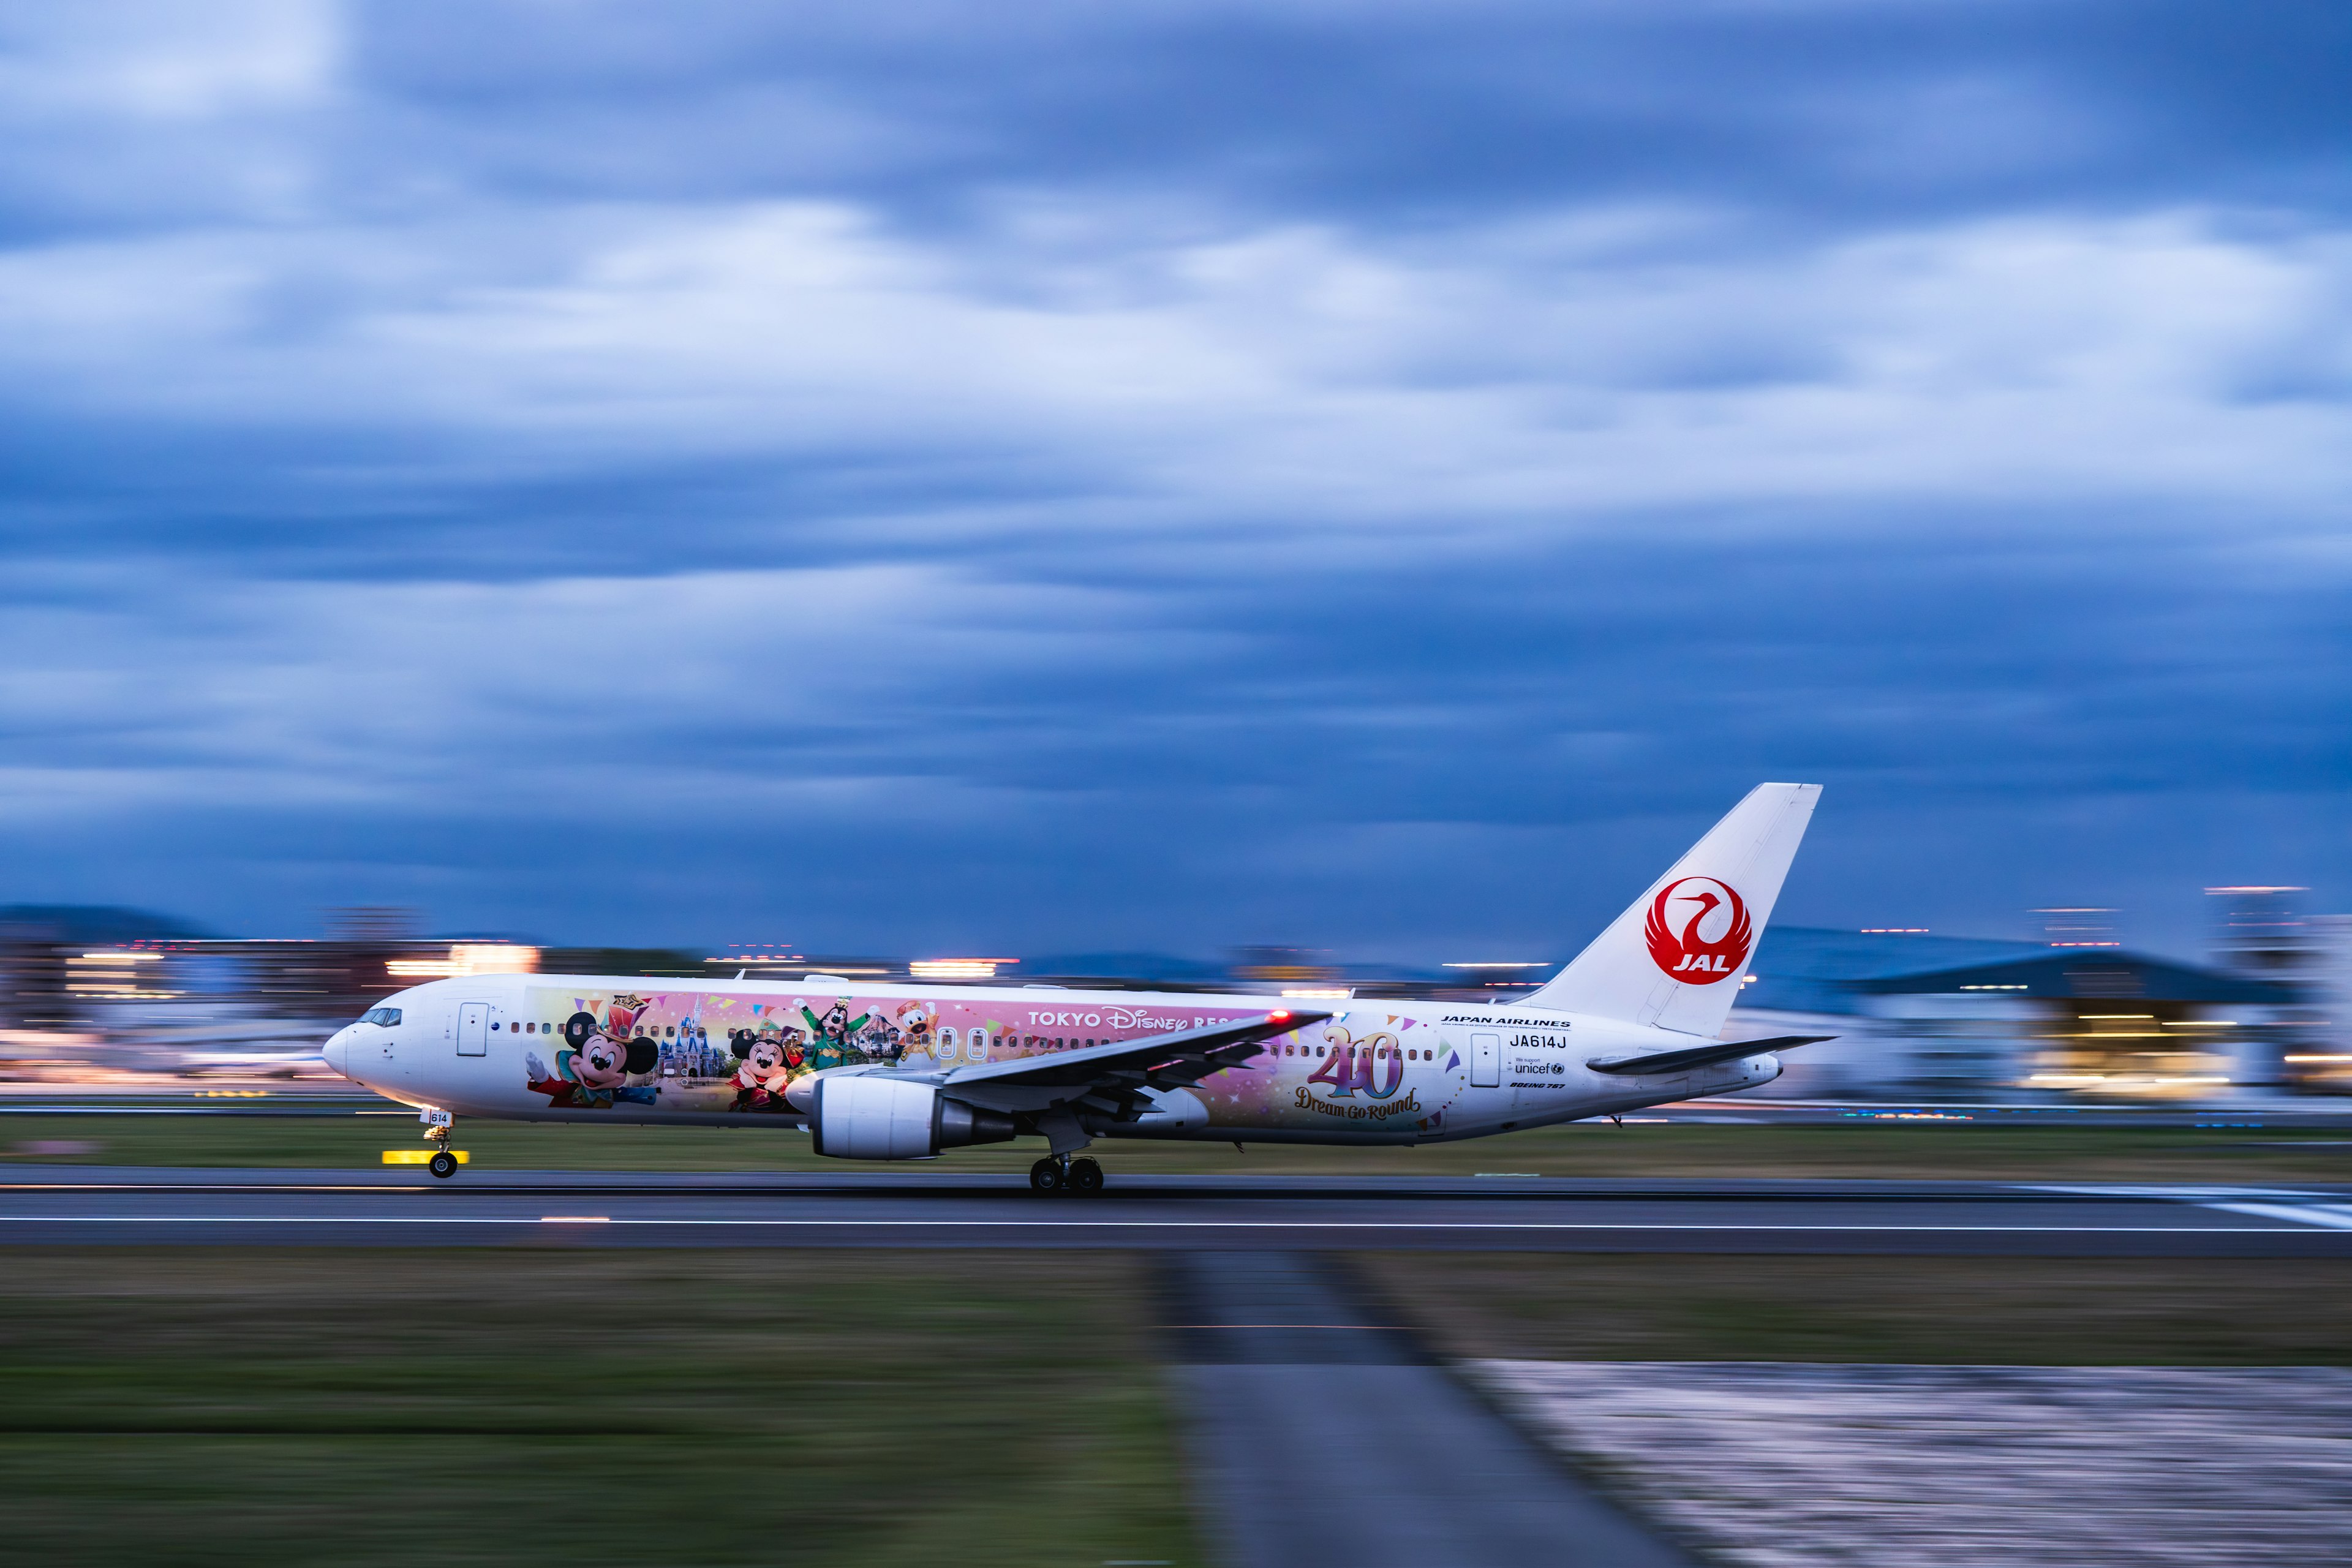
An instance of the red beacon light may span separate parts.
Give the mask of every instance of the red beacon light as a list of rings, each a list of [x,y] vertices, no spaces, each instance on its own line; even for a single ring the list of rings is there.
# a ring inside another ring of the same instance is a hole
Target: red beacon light
[[[1274,1021],[1286,1021],[1292,1016],[1288,1010],[1275,1010],[1269,1014],[1269,1020]]]

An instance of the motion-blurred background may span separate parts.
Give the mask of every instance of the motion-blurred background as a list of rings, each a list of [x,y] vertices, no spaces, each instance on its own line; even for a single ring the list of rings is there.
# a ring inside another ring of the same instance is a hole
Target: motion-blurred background
[[[2124,1104],[2154,1101],[2281,1108],[2352,1089],[2352,916],[2315,914],[2308,889],[2250,885],[2209,889],[2210,947],[2190,960],[2126,947],[2112,910],[2073,906],[2032,911],[2043,929],[2019,940],[1944,936],[1926,928],[1838,930],[1773,924],[1752,959],[1725,1038],[1823,1032],[1836,1038],[1791,1056],[1780,1079],[1748,1099]],[[740,973],[796,979],[808,970],[885,982],[1043,983],[1101,987],[1276,992],[1296,997],[1507,999],[1549,979],[1559,961],[1441,957],[1422,964],[1348,961],[1329,950],[1257,945],[1203,959],[1146,952],[924,957],[801,952],[790,943],[731,944],[724,949],[544,946],[504,937],[431,937],[418,911],[374,906],[330,911],[323,938],[211,938],[166,918],[128,909],[20,906],[0,910],[0,1082],[162,1089],[180,1082],[342,1085],[318,1057],[319,1041],[385,994],[439,976],[514,971],[725,977]]]

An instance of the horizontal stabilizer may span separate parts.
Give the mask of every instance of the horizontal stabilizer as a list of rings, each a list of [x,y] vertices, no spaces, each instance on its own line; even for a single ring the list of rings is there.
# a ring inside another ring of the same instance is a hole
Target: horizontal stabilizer
[[[1586,1063],[1593,1071],[1618,1076],[1647,1076],[1675,1072],[1769,1051],[1782,1050],[1832,1039],[1837,1037],[1783,1037],[1735,1042],[1719,1042],[1706,1046],[1618,1059],[1598,1059]]]

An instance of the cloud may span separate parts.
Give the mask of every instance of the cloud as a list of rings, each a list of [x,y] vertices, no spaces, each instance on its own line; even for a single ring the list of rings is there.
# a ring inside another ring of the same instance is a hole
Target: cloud
[[[2352,221],[2318,146],[2344,149],[2343,110],[2300,61],[2336,24],[2294,6],[2240,25],[2225,46],[2260,84],[2189,92],[2204,35],[2184,7],[1164,5],[984,18],[947,8],[250,6],[198,34],[96,11],[10,21],[0,96],[0,522],[13,587],[0,704],[24,895],[160,901],[229,929],[359,899],[415,899],[449,922],[561,935],[719,938],[774,921],[814,945],[1180,946],[1288,936],[1412,948],[1589,926],[1760,775],[1826,778],[1822,880],[1790,894],[1821,919],[1906,897],[1990,927],[2069,876],[2157,898],[2239,858],[2305,857],[2255,879],[2352,872],[2323,825],[2347,773],[2340,511],[2352,368]],[[2014,821],[2020,860],[1966,846]],[[1941,845],[1924,893],[1908,844]]]
[[[2225,214],[2168,213],[2120,222],[2022,219],[1879,235],[1762,258],[1721,249],[1738,226],[1719,213],[1550,212],[1506,226],[1392,237],[1291,227],[1169,245],[1122,243],[1124,227],[1017,208],[982,241],[924,245],[838,205],[594,211],[422,229],[205,234],[21,250],[0,259],[0,361],[26,419],[270,438],[286,447],[260,480],[324,507],[373,511],[399,494],[506,497],[497,487],[697,468],[742,484],[735,515],[670,520],[664,542],[692,566],[743,543],[742,510],[792,510],[777,539],[839,531],[934,545],[1027,533],[1145,534],[1249,519],[1257,540],[1401,539],[1643,526],[1693,508],[1920,500],[1994,508],[2079,500],[2262,506],[2271,527],[2310,528],[2352,477],[2340,424],[2352,376],[2352,243],[2337,230],[2248,236]],[[901,493],[780,507],[776,489],[855,468]],[[400,523],[384,520],[346,543],[373,570]],[[413,568],[432,571],[441,541],[428,524]],[[565,572],[560,525],[541,569]]]

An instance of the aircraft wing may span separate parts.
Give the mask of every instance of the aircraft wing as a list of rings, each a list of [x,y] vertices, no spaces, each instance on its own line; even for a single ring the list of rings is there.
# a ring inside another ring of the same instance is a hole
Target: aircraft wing
[[[1694,1047],[1622,1058],[1596,1058],[1586,1063],[1592,1070],[1610,1075],[1652,1075],[1675,1072],[1718,1062],[1736,1059],[1759,1052],[1781,1050],[1832,1039],[1837,1037],[1783,1037],[1735,1042],[1718,1042]]]
[[[1279,1010],[1264,1015],[1133,1040],[914,1075],[940,1085],[943,1093],[974,1106],[1017,1114],[1033,1114],[1062,1108],[1130,1121],[1152,1108],[1150,1093],[1186,1087],[1222,1070],[1245,1065],[1258,1056],[1264,1042],[1328,1019],[1329,1013]]]

